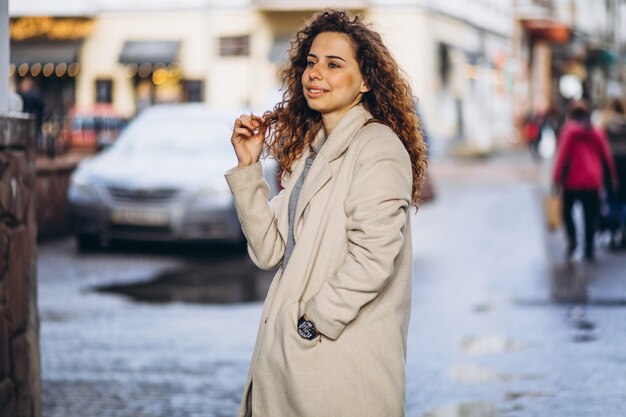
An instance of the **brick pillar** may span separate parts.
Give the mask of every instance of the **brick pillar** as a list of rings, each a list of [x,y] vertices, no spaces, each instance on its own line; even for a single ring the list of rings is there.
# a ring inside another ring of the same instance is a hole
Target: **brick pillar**
[[[0,417],[41,417],[41,388],[39,342],[39,320],[37,308],[35,196],[35,151],[34,122],[30,117],[0,116]]]

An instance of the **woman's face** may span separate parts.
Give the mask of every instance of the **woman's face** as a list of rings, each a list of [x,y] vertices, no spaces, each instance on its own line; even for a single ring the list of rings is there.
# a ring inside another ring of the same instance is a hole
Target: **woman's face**
[[[310,108],[321,113],[325,117],[330,116],[338,120],[347,110],[359,103],[362,95],[369,90],[363,78],[350,41],[347,35],[335,32],[321,32],[314,40],[308,55],[306,68],[302,77],[302,84],[305,98]]]

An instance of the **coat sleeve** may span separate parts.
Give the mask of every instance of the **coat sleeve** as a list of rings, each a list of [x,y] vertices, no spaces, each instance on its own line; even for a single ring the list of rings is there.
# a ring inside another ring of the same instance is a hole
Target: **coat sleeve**
[[[306,302],[305,313],[323,335],[331,339],[336,339],[347,325],[357,317],[361,308],[383,291],[389,279],[393,276],[395,261],[404,244],[405,229],[408,223],[408,211],[410,204],[412,185],[412,170],[409,157],[399,139],[387,135],[370,138],[360,150],[354,169],[352,181],[344,206],[347,217],[348,254],[333,275],[329,277],[314,296]]]
[[[598,129],[599,136],[600,140],[600,147],[604,163],[608,167],[613,183],[617,182],[618,178],[613,156],[605,131],[602,129]]]
[[[258,162],[249,166],[241,168],[236,167],[226,172],[225,177],[227,182],[234,197],[236,211],[244,234],[248,241],[248,251],[255,265],[262,269],[272,269],[278,266],[283,258],[285,247],[284,241],[278,230],[275,212],[275,208],[284,197],[284,189],[268,203],[270,189],[264,178],[261,163]]]
[[[563,185],[564,178],[564,170],[566,169],[566,165],[569,158],[571,143],[572,140],[570,131],[567,126],[565,126],[558,141],[557,152],[552,178],[553,183],[557,185]]]

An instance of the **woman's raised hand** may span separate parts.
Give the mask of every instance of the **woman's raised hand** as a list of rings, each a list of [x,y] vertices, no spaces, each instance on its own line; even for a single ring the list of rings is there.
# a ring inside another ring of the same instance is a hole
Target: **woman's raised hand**
[[[266,128],[262,125],[263,121],[262,117],[251,115],[242,115],[235,120],[231,141],[238,159],[238,166],[241,167],[247,166],[257,162],[262,152]]]

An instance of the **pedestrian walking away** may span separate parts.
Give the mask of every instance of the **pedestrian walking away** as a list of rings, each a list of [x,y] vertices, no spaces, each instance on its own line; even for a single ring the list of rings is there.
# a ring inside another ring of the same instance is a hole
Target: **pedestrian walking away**
[[[610,187],[615,187],[617,180],[614,163],[604,131],[598,128],[593,127],[591,123],[589,106],[585,101],[577,100],[570,103],[570,115],[561,132],[553,174],[553,182],[555,186],[562,188],[563,196],[563,217],[568,245],[566,254],[568,258],[573,255],[577,247],[577,240],[576,229],[572,213],[573,208],[576,202],[580,202],[583,206],[585,230],[585,238],[584,255],[586,260],[595,260],[594,239],[600,213],[600,191],[603,187],[605,170],[610,174]]]
[[[301,417],[401,417],[405,415],[405,364],[411,300],[412,266],[410,208],[419,204],[420,187],[426,168],[426,150],[410,86],[378,33],[369,28],[361,19],[343,12],[327,10],[314,16],[297,34],[291,48],[289,62],[282,74],[285,90],[281,102],[263,115],[243,115],[236,119],[231,140],[239,163],[226,174],[251,257],[258,267],[277,270],[266,299],[238,417],[296,416]],[[264,148],[282,167],[282,191],[268,203],[269,186],[264,181],[259,160]]]

